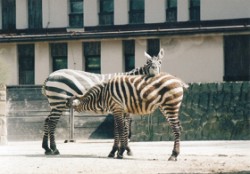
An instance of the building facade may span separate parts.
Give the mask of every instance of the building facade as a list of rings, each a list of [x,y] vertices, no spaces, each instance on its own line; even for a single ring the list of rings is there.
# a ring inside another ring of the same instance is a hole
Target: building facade
[[[7,85],[41,85],[50,73],[61,68],[67,68],[97,73],[110,73],[128,71],[135,67],[141,66],[145,63],[144,50],[151,55],[156,55],[161,47],[165,50],[165,54],[162,67],[162,71],[168,72],[181,78],[187,82],[212,82],[235,81],[245,81],[250,80],[250,0],[244,0],[146,0],[0,0],[0,71],[2,78]]]

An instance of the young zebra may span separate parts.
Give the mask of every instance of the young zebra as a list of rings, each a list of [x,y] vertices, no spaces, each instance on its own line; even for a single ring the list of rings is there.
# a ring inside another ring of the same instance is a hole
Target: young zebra
[[[55,137],[54,132],[55,134],[56,125],[63,111],[66,111],[69,107],[68,102],[70,98],[77,95],[81,95],[85,94],[88,89],[95,85],[106,81],[111,78],[120,74],[132,75],[145,74],[153,75],[160,73],[161,63],[162,59],[164,55],[164,51],[165,50],[161,49],[157,57],[150,57],[145,51],[145,56],[147,57],[147,61],[145,65],[126,73],[108,74],[103,75],[74,70],[64,69],[56,71],[50,74],[44,83],[42,93],[47,97],[51,110],[49,116],[45,119],[44,128],[44,132],[42,146],[45,150],[45,155],[55,155],[60,154],[56,146]],[[118,146],[119,140],[115,135],[114,147]],[[117,129],[115,129],[113,134],[117,135]],[[111,152],[109,156],[115,156]],[[48,144],[50,138],[50,149]],[[124,123],[128,122],[129,119],[127,115],[128,120]]]
[[[93,111],[97,113],[102,113],[111,112],[114,116],[115,123],[118,129],[119,138],[121,145],[117,155],[118,158],[123,158],[123,152],[128,148],[128,138],[123,125],[124,113],[141,115],[153,113],[158,108],[159,108],[170,124],[175,137],[174,147],[171,156],[168,160],[176,160],[179,153],[180,131],[180,122],[178,117],[178,113],[180,108],[183,97],[183,89],[188,87],[183,81],[169,74],[162,73],[154,76],[143,75],[133,76],[117,76],[105,83],[100,84],[93,87],[83,96],[76,96],[74,100],[74,108],[77,112],[86,111]]]

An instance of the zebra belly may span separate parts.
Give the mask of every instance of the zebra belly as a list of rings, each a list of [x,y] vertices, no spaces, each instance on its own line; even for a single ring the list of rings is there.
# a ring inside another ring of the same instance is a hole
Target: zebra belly
[[[135,104],[131,106],[124,107],[125,112],[127,113],[139,115],[144,115],[153,113],[158,107],[157,105],[152,105],[152,106],[146,102],[140,101],[142,102],[136,102],[136,106]]]

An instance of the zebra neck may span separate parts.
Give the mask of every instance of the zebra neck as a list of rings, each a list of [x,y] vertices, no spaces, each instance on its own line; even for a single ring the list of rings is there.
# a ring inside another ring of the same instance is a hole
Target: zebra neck
[[[146,66],[142,66],[144,67],[138,67],[130,71],[125,73],[125,75],[142,75],[147,74],[147,71]]]

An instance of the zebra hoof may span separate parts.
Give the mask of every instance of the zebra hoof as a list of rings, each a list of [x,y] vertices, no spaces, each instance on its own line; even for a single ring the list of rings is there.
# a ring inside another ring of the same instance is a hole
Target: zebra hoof
[[[111,153],[109,153],[108,157],[110,158],[114,158],[115,156],[115,154]]]
[[[170,161],[177,161],[177,157],[173,156],[169,156],[171,157],[167,160]]]
[[[51,152],[53,153],[50,155],[60,155],[60,151],[59,153],[58,149],[55,150]]]
[[[49,149],[45,151],[45,155],[52,155],[53,153],[51,149]]]
[[[123,159],[123,155],[120,155],[118,152],[117,154],[117,159]]]
[[[133,155],[132,151],[127,151],[127,155],[129,156],[133,156]]]

